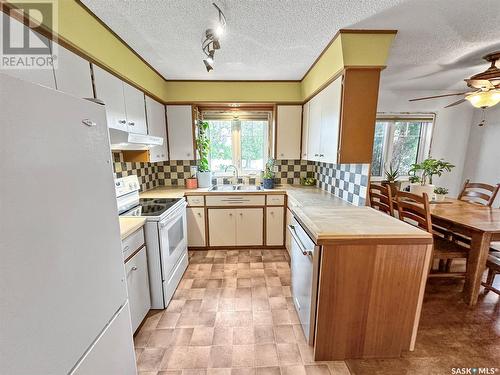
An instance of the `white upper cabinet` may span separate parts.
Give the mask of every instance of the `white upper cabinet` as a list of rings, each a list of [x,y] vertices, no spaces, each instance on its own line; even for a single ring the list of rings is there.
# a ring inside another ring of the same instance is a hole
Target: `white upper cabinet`
[[[163,137],[163,146],[155,146],[150,149],[150,162],[168,161],[168,147],[167,132],[166,119],[165,106],[162,104],[146,96],[146,108],[148,128],[148,133],[153,136]]]
[[[128,130],[129,132],[141,134],[147,134],[146,116],[145,109],[145,100],[143,92],[128,84],[122,81],[123,86],[123,90],[125,103],[125,114],[126,112]]]
[[[10,27],[11,38],[19,43],[23,43],[24,34],[27,33],[30,42],[30,46],[34,46],[43,48],[48,45],[51,50],[52,48],[52,42],[45,37],[33,31],[22,23],[2,12],[0,12],[2,17],[2,24],[6,27]],[[8,68],[9,69],[0,68],[0,72],[23,80],[55,89],[56,88],[54,76],[54,71],[52,66],[45,69],[26,68],[22,69]]]
[[[304,104],[302,114],[302,152],[301,159],[305,159],[306,161],[308,158],[308,149],[309,117],[309,110],[310,106],[309,102],[308,102]]]
[[[301,135],[301,129],[302,105],[279,105],[277,108],[277,140],[276,159],[300,159]]]
[[[308,160],[329,163],[337,163],[337,154],[339,138],[339,132],[341,109],[342,77],[339,77],[308,102],[308,115],[307,154],[304,158]]]
[[[167,111],[168,141],[170,153],[170,160],[194,160],[193,133],[193,122],[192,107],[189,105],[167,105],[166,107]]]
[[[126,116],[124,96],[124,90],[122,81],[113,75],[93,64],[94,80],[96,92],[96,97],[105,103],[108,127],[121,130],[128,131],[127,119]]]
[[[57,56],[58,60],[57,67],[54,71],[56,82],[56,86],[58,90],[75,96],[81,98],[93,98],[93,92],[91,74],[90,63],[79,56],[61,46],[58,46],[57,51]]]

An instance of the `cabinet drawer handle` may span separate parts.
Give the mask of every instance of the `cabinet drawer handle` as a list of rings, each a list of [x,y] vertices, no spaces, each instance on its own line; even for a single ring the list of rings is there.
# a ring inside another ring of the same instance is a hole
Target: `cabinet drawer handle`
[[[128,124],[131,126],[135,126],[135,123],[132,121],[131,120]]]
[[[129,250],[129,246],[128,245],[123,248],[123,252],[128,251]]]
[[[126,124],[126,120],[119,120],[118,123],[122,124]]]
[[[228,215],[232,217],[234,215],[232,213],[228,213],[230,214]]]
[[[133,271],[135,271],[139,268],[137,266],[133,266],[131,269]]]
[[[320,155],[318,154],[314,154],[315,157],[316,155],[316,157]]]
[[[323,157],[324,157],[324,154],[321,154],[318,156]]]
[[[243,213],[240,213],[240,216],[243,216]]]
[[[201,217],[201,213],[198,212],[198,214],[196,214],[200,217]]]

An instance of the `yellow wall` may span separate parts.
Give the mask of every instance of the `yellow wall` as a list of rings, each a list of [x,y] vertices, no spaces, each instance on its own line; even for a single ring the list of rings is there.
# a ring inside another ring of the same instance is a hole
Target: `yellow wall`
[[[346,66],[384,66],[395,34],[374,34],[341,32],[328,48],[302,81],[280,82],[232,82],[202,81],[167,81],[147,65],[112,33],[98,21],[77,0],[47,0],[56,4],[59,14],[57,32],[60,38],[71,46],[121,77],[131,81],[146,92],[166,102],[227,101],[252,102],[298,102],[308,98],[320,89],[326,83]],[[12,4],[31,0],[6,0]]]

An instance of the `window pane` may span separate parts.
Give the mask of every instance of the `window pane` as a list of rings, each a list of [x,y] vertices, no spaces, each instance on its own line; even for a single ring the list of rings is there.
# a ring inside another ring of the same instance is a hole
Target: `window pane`
[[[209,121],[209,128],[211,145],[210,156],[210,167],[213,172],[224,172],[225,168],[233,163],[232,158],[232,128],[230,120],[218,120],[216,121]]]
[[[372,162],[372,167],[371,172],[373,176],[382,176],[383,172],[383,168],[384,152],[386,132],[388,127],[388,123],[384,122],[377,122],[375,128],[375,133],[373,149]]]
[[[257,120],[241,120],[241,167],[243,171],[258,171],[263,170],[266,162],[266,150],[267,128],[267,121]]]
[[[399,174],[403,176],[408,175],[411,164],[416,163],[418,154],[422,122],[396,122],[394,125],[394,131],[393,148],[391,161],[391,165],[395,168],[399,167]]]

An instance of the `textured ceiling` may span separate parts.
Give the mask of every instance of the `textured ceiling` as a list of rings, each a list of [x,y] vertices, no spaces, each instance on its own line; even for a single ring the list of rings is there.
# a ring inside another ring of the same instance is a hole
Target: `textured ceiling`
[[[168,79],[285,80],[300,79],[338,30],[342,28],[354,28],[395,29],[399,31],[389,57],[388,68],[383,72],[382,87],[397,89],[463,89],[462,79],[486,68],[480,57],[486,53],[500,48],[500,0],[252,0],[221,0],[216,2],[225,12],[228,21],[227,31],[221,43],[222,49],[216,52],[214,71],[207,73],[202,62],[201,41],[203,32],[216,21],[217,14],[210,0],[82,0],[89,8],[153,66]]]

